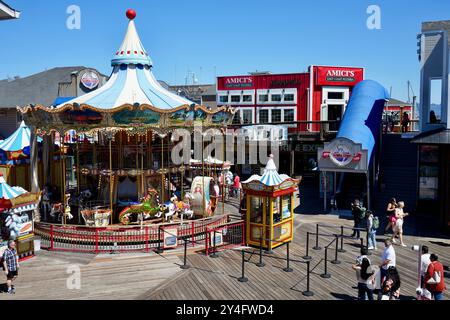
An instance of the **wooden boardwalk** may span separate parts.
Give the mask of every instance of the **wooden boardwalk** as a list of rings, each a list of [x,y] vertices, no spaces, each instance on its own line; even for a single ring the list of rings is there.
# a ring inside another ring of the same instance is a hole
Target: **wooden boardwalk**
[[[236,280],[241,274],[241,253],[237,251],[223,251],[218,258],[207,257],[202,253],[189,252],[188,263],[191,267],[187,270],[180,270],[182,251],[167,252],[162,255],[141,253],[131,254],[109,254],[95,255],[40,251],[36,257],[23,262],[16,288],[17,294],[12,296],[0,293],[0,300],[15,299],[83,299],[87,300],[108,299],[194,300],[198,299],[209,300],[223,299],[240,300],[266,299],[271,300],[285,299],[290,300],[304,300],[355,299],[357,295],[355,273],[351,268],[359,251],[359,241],[344,240],[345,253],[339,253],[340,264],[336,265],[329,263],[328,268],[331,278],[326,280],[319,276],[323,271],[324,263],[323,259],[324,251],[309,250],[312,258],[311,290],[315,293],[311,298],[301,295],[306,285],[306,265],[298,262],[290,262],[294,272],[287,273],[282,270],[285,266],[285,261],[280,259],[285,257],[285,246],[276,249],[273,258],[264,257],[265,267],[260,268],[255,265],[259,260],[256,249],[254,255],[246,254],[246,276],[250,280],[242,284]],[[414,299],[417,282],[417,254],[410,249],[410,244],[425,244],[430,247],[430,251],[438,254],[442,263],[446,266],[450,266],[450,240],[415,238],[407,236],[405,241],[409,246],[405,248],[396,245],[397,263],[402,283],[401,289],[402,299]],[[295,237],[291,247],[291,259],[301,260],[305,252],[306,231],[315,232],[315,223],[351,226],[351,221],[339,219],[335,216],[307,215],[297,215],[295,221]],[[81,273],[81,290],[67,290],[66,282],[68,277],[67,268],[72,265],[79,266]],[[378,250],[370,256],[373,263],[380,264],[383,236],[378,236]],[[320,237],[320,246],[327,245],[333,238]],[[330,253],[329,260],[334,259],[334,246]],[[332,233],[332,231],[324,229],[320,232]],[[446,285],[450,287],[450,281],[446,277]],[[445,298],[450,298],[447,291]],[[315,244],[311,240],[311,247]]]
[[[261,299],[276,300],[280,299],[295,300],[353,300],[357,298],[356,279],[355,272],[351,269],[351,265],[359,254],[359,241],[345,239],[344,248],[347,252],[339,254],[338,258],[342,263],[335,265],[328,262],[328,272],[332,275],[328,280],[320,277],[323,272],[324,264],[323,258],[324,250],[316,251],[310,249],[310,254],[313,258],[311,264],[311,289],[315,295],[311,297],[305,297],[302,293],[306,288],[306,267],[303,263],[291,262],[291,266],[295,271],[288,273],[281,270],[287,265],[285,261],[277,258],[284,258],[286,247],[275,248],[274,258],[263,257],[266,267],[259,268],[256,264],[259,260],[258,251],[253,249],[254,255],[245,254],[250,263],[246,263],[246,277],[250,280],[244,284],[237,281],[241,273],[241,253],[237,251],[230,251],[222,252],[219,258],[210,258],[200,254],[190,255],[188,261],[191,268],[158,288],[138,297],[142,299],[161,300],[220,299],[243,300]],[[405,248],[396,245],[397,264],[401,279],[401,299],[415,299],[415,289],[417,285],[417,253],[412,251],[409,246]],[[304,222],[298,223],[301,219],[297,219],[295,240],[291,245],[291,259],[301,260],[305,252],[306,231],[315,232],[315,220],[323,223],[350,226],[352,222],[328,216],[303,217]],[[421,239],[406,237],[405,242],[410,245],[420,242],[429,246],[431,252],[435,252],[446,266],[450,265],[450,242],[441,243],[432,239]],[[383,237],[378,237],[378,250],[370,256],[372,262],[377,264],[381,263],[382,243]],[[332,237],[319,237],[319,243],[322,247],[331,241]],[[332,246],[329,259],[334,260],[334,246]],[[449,299],[448,291],[445,298]],[[331,232],[324,229],[324,233]]]

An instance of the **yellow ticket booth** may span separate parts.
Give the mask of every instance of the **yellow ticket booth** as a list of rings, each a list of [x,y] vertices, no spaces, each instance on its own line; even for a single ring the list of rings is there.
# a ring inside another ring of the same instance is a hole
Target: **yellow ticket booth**
[[[248,245],[259,247],[262,240],[262,247],[270,251],[270,250],[293,240],[293,234],[294,194],[298,187],[301,179],[294,179],[286,175],[278,173],[272,156],[268,162],[262,176],[254,175],[242,183],[247,205],[246,216],[246,241]]]

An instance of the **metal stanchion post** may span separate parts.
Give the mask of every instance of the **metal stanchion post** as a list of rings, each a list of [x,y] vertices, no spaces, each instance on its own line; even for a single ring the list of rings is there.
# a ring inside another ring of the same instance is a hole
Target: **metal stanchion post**
[[[312,296],[315,294],[311,291],[310,290],[310,261],[307,261],[307,286],[306,291],[304,291],[301,293],[305,296]]]
[[[363,248],[364,244],[364,239],[362,238],[360,238],[360,248]]]
[[[290,264],[289,249],[289,242],[286,243],[287,253],[287,265],[283,270],[286,272],[292,272],[293,270],[294,269],[290,268],[289,262]]]
[[[188,266],[186,262],[187,256],[187,241],[188,240],[184,239],[184,262],[182,266],[179,268],[184,269],[189,269],[189,264]]]
[[[321,247],[319,245],[319,224],[316,224],[316,242],[314,247],[312,248],[315,250],[321,250]]]
[[[340,240],[340,249],[338,251],[342,253],[345,253],[346,251],[343,247],[344,230],[344,227],[342,226],[339,228],[341,229]]]
[[[335,240],[336,244],[335,249],[335,258],[331,263],[335,264],[339,264],[342,262],[338,260],[338,235],[335,235]]]
[[[263,243],[262,245],[263,240],[261,236],[260,241],[260,246],[259,259],[259,263],[256,264],[256,266],[260,267],[264,267],[265,265],[265,264],[262,259],[262,247]]]
[[[329,278],[332,276],[327,272],[327,268],[328,252],[328,247],[325,247],[325,251],[324,266],[324,273],[321,274],[320,277],[325,278]]]
[[[238,278],[238,281],[241,282],[247,282],[248,280],[249,279],[245,277],[245,252],[246,251],[242,250],[242,274],[240,278]]]
[[[309,239],[310,233],[308,232],[307,231],[306,247],[306,253],[302,258],[306,260],[311,260],[312,258],[313,257],[309,256]]]
[[[214,230],[213,235],[214,239],[213,237],[213,254],[209,256],[212,258],[216,258],[220,256],[217,254],[216,245],[216,230]]]
[[[161,248],[161,226],[158,226],[158,240],[157,238],[158,243],[158,247],[156,251],[155,252],[159,254],[163,252],[163,250]]]

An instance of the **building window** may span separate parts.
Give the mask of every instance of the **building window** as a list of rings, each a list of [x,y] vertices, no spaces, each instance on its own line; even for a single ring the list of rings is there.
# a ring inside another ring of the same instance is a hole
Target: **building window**
[[[441,121],[441,116],[442,94],[442,79],[432,79],[430,82],[430,106],[429,123],[440,123]]]
[[[295,121],[294,116],[294,110],[292,109],[285,109],[284,112],[284,121],[287,122]]]
[[[287,102],[293,102],[294,100],[294,94],[285,94],[284,97],[284,101]]]
[[[259,123],[263,124],[265,123],[269,123],[269,110],[265,109],[261,110],[259,110]]]
[[[271,101],[278,102],[282,101],[281,100],[281,94],[272,94],[271,97]]]
[[[223,96],[219,96],[219,101],[222,103],[227,103],[228,101],[228,96],[226,95],[221,95]]]
[[[232,95],[231,98],[231,102],[240,102],[240,96],[238,95]]]
[[[272,112],[271,117],[272,115],[272,122],[275,123],[281,122],[281,110],[277,109],[273,109]]]
[[[235,124],[241,124],[241,115],[239,111],[237,111],[234,116],[232,123]]]
[[[268,95],[266,94],[261,94],[263,95],[259,95],[259,101],[262,102],[267,102],[268,100]]]
[[[342,92],[328,92],[327,97],[327,99],[334,100],[343,100],[344,98],[344,93]]]
[[[249,124],[253,123],[253,114],[252,110],[242,110],[243,116],[243,123],[245,124]]]
[[[252,96],[250,95],[243,95],[243,102],[252,102]]]

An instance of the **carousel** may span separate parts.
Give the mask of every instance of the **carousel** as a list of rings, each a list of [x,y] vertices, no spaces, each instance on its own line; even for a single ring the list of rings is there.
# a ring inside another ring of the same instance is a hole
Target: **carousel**
[[[174,130],[183,129],[193,136],[195,130],[200,130],[202,138],[207,130],[215,130],[224,135],[226,126],[231,123],[234,111],[229,107],[222,107],[212,110],[169,91],[162,87],[153,74],[153,62],[141,42],[134,21],[137,13],[133,10],[127,10],[128,27],[124,40],[111,61],[112,73],[106,84],[96,90],[54,107],[31,105],[19,108],[31,131],[30,159],[31,165],[31,187],[33,192],[42,191],[41,217],[43,222],[66,225],[81,225],[89,227],[104,227],[113,225],[154,224],[179,220],[211,217],[216,211],[207,204],[211,179],[205,161],[212,161],[208,156],[198,162],[173,163],[172,152],[175,145],[181,141],[175,139]],[[42,179],[38,179],[37,137],[42,137]],[[203,177],[193,176],[189,187],[186,175],[195,168],[197,173],[201,165]],[[210,167],[229,167],[228,163],[215,161]],[[197,204],[191,209],[191,201]]]

